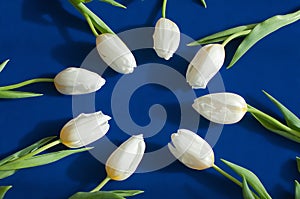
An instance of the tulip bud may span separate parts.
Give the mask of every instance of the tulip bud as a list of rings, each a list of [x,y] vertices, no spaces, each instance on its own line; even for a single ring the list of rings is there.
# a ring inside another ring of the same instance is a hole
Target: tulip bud
[[[60,133],[60,138],[62,143],[68,147],[73,148],[77,148],[88,145],[89,144],[99,139],[105,135],[108,131],[110,126],[107,121],[111,119],[112,118],[106,115],[104,115],[101,111],[89,114],[81,114],[79,115],[75,118],[69,121],[62,129]]]
[[[214,164],[214,153],[210,145],[203,139],[192,131],[184,129],[179,129],[177,133],[173,133],[171,136],[172,143],[168,144],[169,149],[174,156],[180,161],[188,167],[194,169],[199,170],[203,170],[212,167]]]
[[[223,46],[219,44],[211,44],[203,47],[199,50],[189,65],[187,70],[186,77],[187,81],[192,88],[196,89],[201,88],[205,88],[208,83],[216,74],[219,71],[223,64],[225,59],[225,50]]]
[[[243,98],[237,94],[229,93],[223,92],[225,93],[218,93],[210,94],[197,98],[194,102],[192,106],[198,113],[207,119],[213,122],[221,124],[230,124],[235,123],[241,120],[247,111],[247,104]]]
[[[157,22],[155,28],[154,34],[153,35],[154,43],[154,47],[153,47],[159,57],[169,60],[173,55],[175,53],[179,46],[180,40],[180,31],[178,27],[175,23],[168,19],[164,18],[160,18]]]
[[[145,149],[145,144],[142,133],[139,135],[133,136],[126,141],[122,144],[111,154],[106,163],[106,170],[108,177],[114,180],[121,181],[126,179],[132,175],[134,173],[142,159]]]
[[[86,94],[94,92],[98,90],[105,84],[105,80],[99,75],[96,73],[89,71],[85,69],[81,68],[70,67],[58,73],[54,79],[54,83],[57,90],[61,93],[67,95],[73,95]]]
[[[109,33],[105,33],[100,35],[96,38],[97,49],[100,56],[107,65],[108,65],[114,70],[120,73],[125,74],[132,73],[134,69],[136,66],[136,62],[134,56],[125,44],[116,34]]]

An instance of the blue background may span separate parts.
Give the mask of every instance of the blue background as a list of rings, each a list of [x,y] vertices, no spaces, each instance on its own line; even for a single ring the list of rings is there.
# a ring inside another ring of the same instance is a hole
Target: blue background
[[[37,77],[53,77],[60,71],[69,66],[80,66],[85,57],[95,46],[95,40],[84,20],[66,0],[53,0],[49,1],[35,0],[0,1],[1,14],[0,19],[0,60],[11,59],[10,63],[0,75],[1,86]],[[300,21],[282,29],[267,37],[258,43],[230,70],[220,69],[227,91],[238,93],[244,97],[249,104],[278,116],[279,112],[275,108],[262,93],[262,89],[266,90],[297,114],[300,112],[299,96],[300,82],[299,78],[300,48],[299,42]],[[223,158],[249,168],[258,175],[273,198],[294,198],[294,179],[300,180],[300,175],[297,171],[295,157],[300,155],[299,145],[265,130],[248,114],[237,124],[225,126],[221,136],[214,150],[216,158],[216,164],[230,172],[230,170],[218,159]],[[0,101],[0,157],[3,157],[44,137],[58,134],[63,125],[72,117],[72,97],[59,95],[52,84],[44,83],[30,86],[22,90],[45,93],[43,97],[29,99]],[[249,2],[234,0],[207,0],[208,8],[204,9],[197,0],[169,0],[167,8],[167,17],[176,22],[183,33],[195,39],[238,25],[258,22],[277,14],[285,14],[300,9],[298,1],[267,1],[253,0]],[[25,198],[37,199],[66,198],[78,191],[89,191],[99,183],[105,176],[104,166],[87,153],[81,153],[46,166],[23,170],[8,178],[0,181],[0,185],[14,185],[7,195],[6,199]],[[178,161],[165,168],[152,173],[136,174],[124,182],[110,182],[103,190],[124,189],[138,189],[145,190],[144,194],[134,197],[147,199],[154,198],[242,198],[241,189],[213,170],[197,171],[187,168]],[[119,0],[128,6],[127,11],[96,1],[88,4],[116,33],[127,29],[154,25],[161,15],[160,11],[161,1]],[[132,111],[133,118],[139,125],[146,125],[149,120],[146,115],[151,104],[170,100],[176,102],[176,98],[168,91],[163,92],[155,86],[147,86],[139,89],[133,100]],[[180,116],[178,107],[172,108],[166,107],[170,118],[164,129],[169,131],[162,132],[146,140],[148,146],[147,151],[155,150],[170,141],[170,135],[178,126]],[[120,76],[109,69],[104,76],[107,80],[103,92],[106,100],[97,103],[96,109],[110,113],[110,96],[109,91]],[[108,135],[118,145],[129,136],[118,129],[114,121],[111,121],[112,130]],[[156,57],[153,51],[147,51],[144,56],[137,51],[136,55],[138,63],[157,62],[164,62]],[[230,43],[226,49],[228,63],[241,39]],[[207,121],[202,119],[198,133],[203,136],[206,131]],[[206,94],[207,90],[196,91],[198,96]],[[144,101],[149,93],[157,96]],[[184,65],[177,69],[184,74]]]

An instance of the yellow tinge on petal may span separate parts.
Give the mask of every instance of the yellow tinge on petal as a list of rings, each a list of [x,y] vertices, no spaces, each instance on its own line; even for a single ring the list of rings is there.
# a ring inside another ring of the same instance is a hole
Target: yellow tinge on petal
[[[122,144],[111,154],[106,163],[106,168],[107,176],[112,179],[115,180],[119,181],[124,180],[131,176],[134,173],[142,159],[145,149],[146,146],[142,135],[140,134],[141,135],[133,136],[126,141]]]

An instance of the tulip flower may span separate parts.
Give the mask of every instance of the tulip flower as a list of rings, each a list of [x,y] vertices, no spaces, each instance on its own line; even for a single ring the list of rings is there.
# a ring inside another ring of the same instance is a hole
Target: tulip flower
[[[180,40],[180,31],[178,27],[174,22],[169,19],[166,18],[166,8],[167,0],[163,0],[162,13],[162,18],[159,19],[156,24],[155,29],[153,36],[154,45],[153,47],[159,57],[166,59],[164,60],[169,60],[173,55],[175,53],[179,46]]]
[[[142,133],[139,135],[133,136],[126,141],[122,144],[111,154],[106,163],[106,171],[109,178],[114,180],[121,181],[126,179],[132,175],[134,173],[138,166],[141,161],[144,154],[146,145],[145,144]]]
[[[213,122],[221,124],[232,124],[240,121],[244,116],[248,112],[264,127],[268,130],[273,132],[286,138],[296,142],[300,143],[300,119],[293,113],[277,100],[269,94],[267,92],[263,91],[266,96],[275,104],[286,120],[286,124],[282,123],[282,122],[252,106],[248,105],[245,101],[243,97],[233,93],[226,93],[228,92],[210,94],[200,97],[194,100],[192,107],[201,115],[207,119]]]
[[[223,92],[225,93],[218,93],[210,94],[197,98],[194,102],[192,106],[198,113],[207,119],[213,122],[221,124],[232,124],[237,122],[241,120],[247,111],[248,110],[247,105],[247,104],[243,98],[237,94],[229,93]]]
[[[207,85],[210,80],[215,76],[222,66],[224,62],[225,58],[225,53],[224,46],[223,46],[219,44],[211,44],[205,46],[201,48],[200,49],[192,60],[188,67],[186,74],[186,77],[187,81],[191,87],[195,89],[202,88],[206,88]]]
[[[62,143],[70,148],[77,148],[85,146],[99,139],[105,135],[108,131],[110,126],[107,122],[112,118],[99,111],[98,112],[87,114],[83,114],[83,113],[79,115],[75,118],[66,123],[62,129],[60,135],[60,139]]]
[[[210,145],[203,139],[192,131],[185,129],[180,129],[177,133],[173,133],[171,136],[172,144],[168,144],[169,149],[174,156],[180,161],[188,167],[193,169],[200,170],[206,169],[212,167],[214,164],[214,153]]]
[[[124,74],[128,74],[133,72],[135,67],[137,66],[136,61],[132,53],[125,44],[106,24],[94,13],[88,8],[84,5],[85,1],[71,0],[69,2],[84,16],[89,25],[91,30],[96,38],[96,44],[97,50],[100,56],[107,65],[117,72]],[[114,1],[108,1],[106,2],[119,7],[126,8],[126,7]]]
[[[86,94],[94,92],[98,90],[105,84],[105,80],[99,75],[96,73],[89,71],[85,69],[81,68],[70,67],[58,73],[54,79],[54,83],[57,90],[61,93],[67,95],[73,95]]]
[[[80,68],[71,67],[64,70],[57,74],[55,78],[37,78],[28,80],[15,84],[0,87],[0,98],[9,99],[24,98],[42,96],[43,94],[28,92],[17,91],[16,89],[32,84],[37,83],[43,83],[50,82],[54,84],[58,92],[62,94],[69,95],[73,95],[86,94],[94,92],[98,90],[105,84],[105,80],[101,76],[96,73]]]
[[[175,23],[170,20],[166,18],[160,18],[157,22],[155,27],[155,31],[153,35],[154,45],[154,49],[159,57],[166,59],[164,60],[169,60],[173,55],[175,53],[179,46],[180,40],[180,31],[178,27]]]
[[[128,178],[134,173],[138,166],[141,161],[145,151],[145,144],[142,133],[141,135],[136,135],[131,137],[123,143],[111,154],[106,163],[106,168],[107,176],[99,185],[89,192],[79,192],[70,197],[70,199],[80,198],[84,197],[85,198],[124,198],[124,196],[133,196],[144,192],[140,190],[127,190],[105,191],[100,190],[111,180],[122,181]]]
[[[113,69],[118,72],[124,74],[128,74],[133,72],[135,67],[137,66],[134,56],[125,44],[116,34],[108,33],[98,35],[96,41],[97,45],[97,49],[100,56],[104,61],[107,64]]]
[[[243,178],[243,183],[241,182],[219,167],[214,163],[214,154],[213,150],[209,144],[203,139],[195,133],[189,130],[185,129],[180,129],[175,133],[171,134],[171,140],[172,142],[167,145],[171,153],[181,162],[188,167],[192,169],[198,170],[202,170],[212,168],[242,188],[244,193],[251,197],[246,198],[261,198],[272,199],[269,195],[256,175],[249,170],[225,160],[221,158],[221,161],[229,167],[235,172]],[[252,187],[261,197],[259,197],[253,192],[249,189],[245,190],[245,183],[248,187],[248,182]]]
[[[27,147],[5,158],[0,160],[0,179],[3,179],[12,175],[18,170],[49,164],[71,155],[74,154],[90,150],[91,148],[85,146],[97,140],[106,134],[109,128],[108,120],[112,119],[100,111],[99,112],[88,114],[81,114],[77,117],[71,120],[62,128],[59,139],[56,139],[56,136],[47,137],[42,139]],[[75,149],[62,150],[54,152],[41,153],[59,144],[63,144],[70,148],[77,148]]]

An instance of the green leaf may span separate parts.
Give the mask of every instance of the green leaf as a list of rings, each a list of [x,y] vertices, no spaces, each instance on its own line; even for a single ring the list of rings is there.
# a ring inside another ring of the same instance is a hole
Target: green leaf
[[[295,180],[295,199],[300,199],[300,186],[299,182]]]
[[[0,199],[3,199],[8,190],[12,188],[12,186],[0,186]]]
[[[234,55],[228,67],[226,68],[229,68],[233,66],[248,50],[260,40],[268,35],[281,28],[285,26],[295,22],[300,19],[300,9],[296,12],[285,15],[278,15],[270,18],[261,23],[257,24],[253,29],[250,34],[246,36],[246,37],[243,41],[239,46]]]
[[[264,127],[268,130],[275,133],[280,135],[293,141],[300,143],[300,137],[292,134],[287,131],[282,126],[274,124],[274,123],[268,120],[259,114],[251,112],[252,116]],[[289,128],[288,126],[287,128]]]
[[[299,173],[300,171],[300,158],[298,157],[296,157],[297,165]]]
[[[14,173],[18,170],[8,170],[4,171],[0,171],[0,180],[8,177],[14,174],[16,174]]]
[[[204,7],[207,8],[207,4],[206,4],[205,0],[200,0]]]
[[[265,91],[262,92],[277,106],[277,107],[281,112],[283,115],[288,126],[293,129],[296,130],[300,131],[300,123],[300,119],[293,113],[282,104],[269,94]],[[299,136],[300,134],[300,132],[299,131]]]
[[[99,0],[101,1],[112,5],[118,7],[126,9],[126,6],[123,5],[113,0]]]
[[[92,1],[93,0],[72,0],[73,2],[77,4],[82,3],[88,3]]]
[[[230,35],[247,30],[250,30],[254,28],[257,24],[251,24],[247,25],[240,26],[233,28],[222,31],[219,32],[208,36],[201,39],[197,41],[189,43],[188,46],[194,46],[202,44],[217,42],[226,40]]]
[[[52,163],[68,156],[74,154],[86,151],[92,149],[90,148],[79,148],[81,149],[71,150],[64,150],[56,152],[49,153],[35,156],[20,160],[16,160],[12,162],[9,162],[4,165],[0,166],[0,170],[14,170],[27,168],[39,166],[47,164]]]
[[[44,94],[40,94],[28,92],[15,91],[1,90],[0,93],[0,100],[1,98],[4,99],[12,99],[23,98],[36,97],[41,96]]]
[[[252,187],[259,195],[262,198],[267,199],[271,199],[271,197],[267,192],[263,185],[259,179],[254,173],[249,170],[235,164],[230,162],[223,159],[220,159],[235,172],[242,177],[244,177],[247,181]]]
[[[69,199],[125,199],[125,198],[114,193],[110,192],[101,191],[99,192],[79,192],[71,196]]]
[[[113,191],[108,191],[111,193],[117,194],[119,196],[124,197],[128,197],[133,196],[144,193],[144,191],[140,190],[115,190]]]
[[[243,176],[243,186],[242,184],[243,198],[246,199],[255,199],[254,195],[253,194],[248,185],[246,178]]]
[[[1,160],[0,161],[0,166],[6,163],[17,159],[32,152],[48,143],[57,137],[55,136],[50,136],[52,137],[47,137],[42,139],[27,147],[5,158]],[[1,177],[1,173],[0,171],[0,175]]]
[[[8,59],[6,60],[0,64],[0,72],[2,72],[2,71],[10,60]]]

